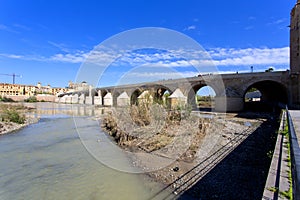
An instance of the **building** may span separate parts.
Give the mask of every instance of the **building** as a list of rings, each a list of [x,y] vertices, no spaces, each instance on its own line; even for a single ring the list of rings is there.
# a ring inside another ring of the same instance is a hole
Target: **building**
[[[36,92],[36,86],[28,85],[11,84],[5,83],[0,83],[0,94],[2,97],[5,96],[22,96],[20,95],[29,96],[33,96]]]
[[[68,88],[67,86],[68,92],[80,91],[89,90],[90,86],[88,83],[84,81],[80,83],[74,83],[71,81],[69,81]]]
[[[4,97],[5,96],[34,96],[40,94],[57,95],[59,94],[68,92],[68,89],[66,88],[53,88],[49,85],[45,86],[42,86],[40,82],[35,86],[31,85],[28,85],[12,84],[6,83],[0,83],[0,96]]]
[[[291,12],[290,27],[290,70],[291,84],[292,98],[295,103],[299,105],[300,103],[300,0],[297,0],[297,2]]]
[[[291,12],[290,29],[290,67],[291,73],[299,73],[300,71],[300,40],[300,15],[300,0],[298,0]]]

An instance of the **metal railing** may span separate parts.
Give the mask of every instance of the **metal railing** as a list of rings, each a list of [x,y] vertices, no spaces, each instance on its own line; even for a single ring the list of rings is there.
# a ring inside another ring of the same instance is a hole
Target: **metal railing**
[[[286,108],[287,119],[289,130],[290,145],[291,155],[292,168],[293,188],[293,199],[300,200],[300,150],[298,141],[293,123],[292,119],[287,107]]]

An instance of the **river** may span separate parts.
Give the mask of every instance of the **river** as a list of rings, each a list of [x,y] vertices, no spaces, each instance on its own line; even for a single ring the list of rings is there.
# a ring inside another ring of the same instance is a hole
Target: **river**
[[[92,199],[98,200],[111,199],[152,199],[151,197],[161,190],[161,186],[151,181],[142,174],[137,174],[124,172],[110,168],[103,164],[91,154],[89,149],[84,144],[92,141],[96,144],[95,137],[98,137],[102,143],[106,141],[105,135],[100,129],[98,122],[97,122],[90,117],[101,113],[95,113],[94,106],[66,105],[47,103],[39,103],[37,104],[31,104],[37,109],[30,115],[36,115],[40,117],[40,121],[16,132],[16,133],[0,136],[0,200],[6,200],[31,199],[29,200],[54,199]],[[131,163],[120,153],[117,164],[125,168]],[[83,142],[78,131],[79,129],[81,133],[88,133]],[[74,123],[74,119],[83,123]],[[168,191],[161,192],[167,194]]]

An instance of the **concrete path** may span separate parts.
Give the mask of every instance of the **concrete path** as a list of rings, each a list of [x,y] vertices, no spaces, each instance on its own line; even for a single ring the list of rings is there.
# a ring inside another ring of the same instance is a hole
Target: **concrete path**
[[[290,170],[287,159],[289,155],[288,152],[288,146],[284,144],[288,143],[288,139],[287,137],[282,135],[283,134],[278,134],[278,135],[270,167],[263,195],[262,200],[283,200],[288,199],[278,193],[281,193],[278,191],[284,192],[289,190],[290,186],[288,172]],[[279,132],[284,130],[285,116],[285,112],[281,120],[280,129],[279,127]],[[273,190],[276,188],[278,190]]]
[[[298,144],[300,144],[300,139],[299,141],[300,137],[300,110],[291,110],[289,111],[292,118],[292,119],[296,133],[298,141]]]

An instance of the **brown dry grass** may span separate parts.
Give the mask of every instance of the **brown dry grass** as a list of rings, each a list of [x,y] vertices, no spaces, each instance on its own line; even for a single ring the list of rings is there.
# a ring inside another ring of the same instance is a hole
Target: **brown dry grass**
[[[114,112],[110,112],[102,119],[102,127],[106,132],[112,136],[119,146],[134,151],[142,151],[150,153],[156,151],[169,151],[166,149],[173,147],[175,142],[189,143],[180,145],[189,148],[187,149],[182,149],[183,156],[182,159],[187,161],[191,161],[193,160],[200,145],[202,139],[208,131],[211,122],[210,119],[204,119],[189,115],[186,111],[179,110],[163,111],[159,105],[145,106],[141,105],[139,106],[133,106],[129,108],[124,108],[120,110],[115,110]],[[185,138],[191,138],[186,141],[180,141],[180,138]],[[188,157],[190,159],[184,159]]]

